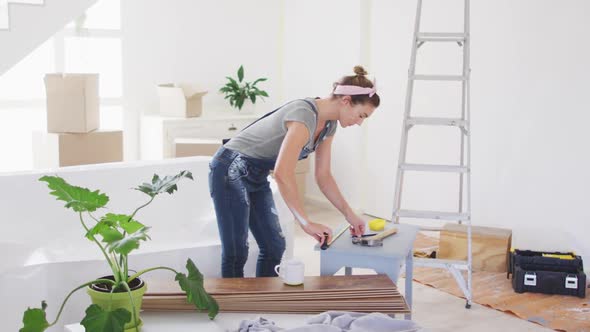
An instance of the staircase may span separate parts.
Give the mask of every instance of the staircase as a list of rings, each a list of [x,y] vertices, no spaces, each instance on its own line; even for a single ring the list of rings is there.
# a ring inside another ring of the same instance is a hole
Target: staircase
[[[49,38],[71,21],[82,15],[88,8],[98,1],[96,0],[0,0],[0,76]]]
[[[9,8],[16,4],[21,5],[26,5],[39,6],[44,4],[44,0],[0,0],[0,30],[10,30],[10,21]]]

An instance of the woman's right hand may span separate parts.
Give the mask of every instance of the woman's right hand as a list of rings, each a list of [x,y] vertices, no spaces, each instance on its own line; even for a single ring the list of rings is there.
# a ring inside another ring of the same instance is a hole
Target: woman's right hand
[[[306,233],[315,238],[320,244],[320,247],[325,242],[329,243],[332,238],[332,230],[328,227],[322,224],[309,222],[303,229]],[[327,237],[323,234],[328,233]]]

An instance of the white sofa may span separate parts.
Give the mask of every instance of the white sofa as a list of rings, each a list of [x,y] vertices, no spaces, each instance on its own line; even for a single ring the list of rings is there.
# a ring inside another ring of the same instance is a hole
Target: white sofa
[[[2,330],[14,331],[21,327],[22,312],[29,306],[38,308],[42,300],[48,300],[48,319],[52,321],[63,299],[71,289],[93,278],[109,274],[109,269],[95,244],[84,238],[84,231],[75,212],[64,207],[64,202],[58,201],[51,195],[46,183],[37,180],[44,175],[59,175],[72,184],[103,192],[109,196],[108,210],[97,211],[96,215],[100,216],[106,212],[129,213],[148,200],[148,196],[131,188],[151,180],[153,174],[172,175],[186,169],[192,172],[195,181],[181,180],[178,184],[178,191],[171,195],[165,194],[158,197],[151,204],[136,215],[136,219],[150,227],[151,240],[141,244],[140,248],[130,258],[130,269],[139,270],[144,268],[165,265],[185,272],[186,258],[191,258],[206,277],[219,277],[221,251],[214,211],[207,184],[208,164],[210,157],[188,157],[168,160],[127,162],[72,167],[32,172],[0,174],[0,193],[2,230],[0,234],[0,311],[2,315]],[[69,301],[57,327],[52,331],[61,331],[61,326],[80,320],[89,301],[88,296],[82,291],[78,291]],[[279,216],[287,242],[286,256],[293,256],[293,222],[289,211],[279,194],[275,183],[271,183]],[[253,243],[250,247],[249,257],[245,270],[246,276],[254,276],[258,247]],[[148,279],[174,279],[171,272],[148,273]]]

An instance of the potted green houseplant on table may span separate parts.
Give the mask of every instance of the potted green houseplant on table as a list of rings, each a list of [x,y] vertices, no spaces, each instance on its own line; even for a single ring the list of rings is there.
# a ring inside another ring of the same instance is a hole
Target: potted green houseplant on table
[[[237,72],[237,79],[230,77],[226,77],[228,81],[219,91],[225,95],[224,99],[229,100],[231,106],[241,110],[245,103],[249,101],[254,105],[258,99],[265,99],[262,97],[268,97],[268,92],[261,90],[257,87],[258,82],[263,82],[267,80],[266,78],[259,78],[252,82],[248,82],[244,81],[244,70],[243,66],[240,66]]]
[[[112,272],[112,276],[103,277],[84,283],[73,290],[66,296],[54,321],[49,324],[45,312],[47,305],[44,300],[39,308],[29,308],[24,312],[22,332],[41,332],[56,324],[68,300],[73,293],[81,289],[86,289],[93,303],[85,310],[86,315],[81,322],[87,332],[109,332],[139,331],[142,323],[139,317],[142,297],[146,290],[146,283],[138,277],[147,272],[160,269],[171,271],[187,296],[187,301],[195,305],[198,310],[206,310],[211,320],[217,315],[219,308],[217,303],[204,289],[203,276],[190,258],[186,261],[188,275],[164,266],[158,266],[140,271],[129,276],[128,254],[139,248],[140,242],[150,239],[148,235],[149,228],[134,218],[139,210],[149,205],[159,195],[165,193],[171,194],[177,190],[177,182],[184,178],[193,180],[192,174],[186,170],[174,175],[161,178],[155,174],[150,182],[141,184],[135,189],[149,196],[149,200],[135,209],[131,214],[121,214],[107,213],[101,217],[96,217],[93,213],[99,209],[105,207],[110,199],[106,194],[71,185],[59,176],[44,176],[39,180],[46,182],[53,196],[62,201],[66,202],[65,207],[78,213],[79,221],[85,232],[85,237],[96,244],[101,251]],[[93,226],[88,225],[89,219],[93,221]]]

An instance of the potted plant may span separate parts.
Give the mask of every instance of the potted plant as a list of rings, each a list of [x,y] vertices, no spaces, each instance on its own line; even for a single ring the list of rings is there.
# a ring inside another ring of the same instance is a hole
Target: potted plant
[[[228,99],[231,106],[241,110],[245,103],[249,100],[252,104],[256,104],[257,98],[263,99],[263,97],[268,97],[267,92],[259,89],[256,85],[260,82],[264,82],[268,79],[262,78],[257,79],[253,82],[244,82],[244,69],[241,64],[237,72],[237,80],[231,77],[226,77],[228,81],[219,91],[225,95],[224,99]]]
[[[108,331],[113,332],[134,331],[139,332],[142,323],[139,317],[139,313],[143,296],[146,290],[146,283],[138,277],[147,272],[159,269],[169,270],[174,273],[175,279],[186,294],[188,302],[194,304],[198,310],[207,310],[211,320],[217,315],[219,308],[217,302],[204,290],[203,276],[192,261],[188,259],[186,265],[188,275],[164,266],[159,266],[142,270],[130,275],[128,265],[129,253],[139,248],[140,242],[149,240],[148,232],[149,228],[138,221],[135,217],[139,210],[149,205],[159,195],[165,193],[171,194],[177,190],[177,182],[184,178],[193,179],[192,174],[186,170],[174,175],[161,178],[155,174],[150,182],[141,184],[134,189],[149,195],[149,200],[135,209],[131,214],[121,214],[107,213],[98,219],[92,212],[105,207],[109,200],[107,195],[96,190],[92,191],[86,188],[70,185],[60,176],[43,176],[39,180],[47,183],[52,195],[59,200],[66,202],[65,207],[78,213],[79,220],[85,232],[84,236],[98,246],[111,269],[112,276],[102,277],[82,284],[74,289],[66,296],[54,321],[49,323],[46,317],[46,304],[43,300],[40,308],[29,308],[24,312],[22,332],[41,332],[56,324],[69,297],[75,292],[81,289],[86,289],[93,303],[87,308],[81,323],[88,332]],[[93,226],[88,224],[89,219],[93,222]]]

